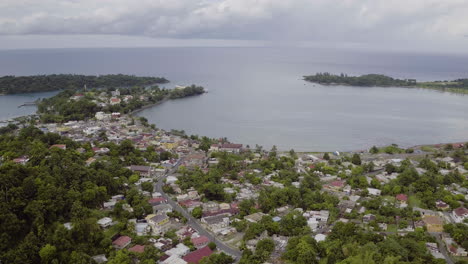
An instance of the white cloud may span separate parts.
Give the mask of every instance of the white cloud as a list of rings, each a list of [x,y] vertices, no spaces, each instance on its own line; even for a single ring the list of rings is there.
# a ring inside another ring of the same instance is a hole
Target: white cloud
[[[440,39],[452,40],[454,42],[467,41],[464,37],[468,32],[468,1],[464,0],[322,0],[98,0],[1,0],[0,5],[0,35],[53,34],[114,34],[144,36],[163,38],[201,38],[283,40],[371,42],[406,41]]]

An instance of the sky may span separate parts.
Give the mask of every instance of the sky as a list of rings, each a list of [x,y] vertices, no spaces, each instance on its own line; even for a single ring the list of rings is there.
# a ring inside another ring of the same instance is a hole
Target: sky
[[[163,46],[324,46],[392,50],[406,50],[468,53],[468,0],[248,0],[0,0],[0,49],[91,47],[140,47]]]

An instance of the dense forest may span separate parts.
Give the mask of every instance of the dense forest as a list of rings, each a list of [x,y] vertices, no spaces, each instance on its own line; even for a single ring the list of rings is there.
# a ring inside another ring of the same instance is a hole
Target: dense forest
[[[169,82],[167,79],[159,77],[139,77],[131,75],[115,74],[117,75],[102,75],[98,76],[66,74],[54,74],[52,75],[20,76],[8,76],[0,77],[0,94],[13,94],[51,91],[69,89],[82,89],[85,85],[89,88],[123,87],[126,87],[138,85],[142,86],[146,85],[166,83]]]
[[[110,263],[131,263],[117,261],[121,258],[137,257],[143,264],[152,264],[162,255],[152,246],[146,247],[145,252],[133,257],[127,250],[117,252],[111,248],[112,238],[119,234],[133,236],[134,228],[126,221],[131,218],[141,218],[145,215],[152,212],[152,208],[133,184],[138,177],[125,167],[131,164],[146,164],[145,161],[158,162],[161,156],[152,147],[143,152],[136,149],[130,140],[117,145],[105,142],[102,146],[110,149],[109,155],[86,167],[85,161],[93,155],[91,144],[80,144],[56,134],[42,132],[37,128],[31,126],[12,133],[5,131],[0,136],[0,212],[0,263],[64,263],[77,264],[94,263],[89,257],[98,254],[107,254]],[[102,204],[115,194],[124,194],[127,202],[133,207],[133,212],[124,211],[120,202],[113,211],[107,212],[100,210]],[[119,223],[108,230],[101,229],[96,220],[109,215]],[[29,161],[24,165],[13,162],[15,158],[29,156]],[[134,237],[136,243],[152,245],[143,237]],[[66,150],[49,147],[54,144],[66,144]],[[71,228],[66,228],[63,223],[71,223]]]
[[[205,91],[203,87],[192,84],[191,86],[188,86],[182,89],[175,89],[171,91],[170,96],[171,99],[181,98],[189,96],[198,95],[205,93]]]
[[[414,79],[397,79],[381,74],[369,74],[358,76],[350,76],[342,73],[338,75],[326,72],[313,75],[303,76],[304,80],[315,83],[327,85],[343,85],[369,87],[373,86],[380,87],[414,87],[432,89],[460,93],[468,93],[468,78],[464,78],[448,81],[440,81],[418,82]]]
[[[317,83],[324,84],[335,84],[357,86],[384,86],[382,87],[391,86],[416,86],[416,80],[410,79],[403,80],[399,79],[395,79],[391,77],[379,74],[370,74],[359,76],[349,76],[343,73],[339,75],[331,74],[326,72],[324,73],[318,73],[314,75],[304,76],[304,80]]]

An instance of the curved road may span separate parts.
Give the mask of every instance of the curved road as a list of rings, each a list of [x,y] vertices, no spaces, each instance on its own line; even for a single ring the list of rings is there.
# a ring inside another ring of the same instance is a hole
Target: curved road
[[[170,174],[175,172],[181,161],[179,161],[171,170],[162,177],[160,177],[155,185],[156,192],[159,192],[167,201],[173,208],[175,210],[182,214],[182,215],[188,219],[187,223],[195,229],[199,234],[207,237],[216,244],[218,249],[221,250],[235,258],[236,262],[242,257],[242,252],[236,249],[231,248],[223,242],[218,239],[208,231],[189,213],[183,208],[175,201],[171,199],[172,198],[161,189],[164,184],[163,180]]]

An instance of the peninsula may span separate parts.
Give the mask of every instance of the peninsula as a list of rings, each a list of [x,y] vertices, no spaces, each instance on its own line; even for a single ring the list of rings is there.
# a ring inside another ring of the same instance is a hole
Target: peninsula
[[[380,74],[369,74],[358,76],[351,76],[342,73],[338,75],[325,72],[312,75],[304,76],[305,81],[327,85],[341,85],[365,87],[397,87],[420,88],[432,89],[452,92],[457,93],[468,93],[468,78],[452,80],[450,81],[441,81],[419,82],[415,79],[398,79]]]
[[[168,83],[167,79],[160,77],[140,77],[132,75],[117,74],[101,75],[97,76],[91,75],[59,74],[54,74],[50,75],[20,76],[6,76],[0,77],[0,94],[14,94],[38,92],[43,92],[61,90],[80,89],[86,86],[98,88],[121,87],[141,86]]]

